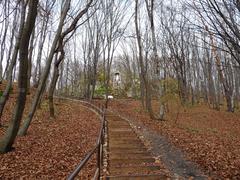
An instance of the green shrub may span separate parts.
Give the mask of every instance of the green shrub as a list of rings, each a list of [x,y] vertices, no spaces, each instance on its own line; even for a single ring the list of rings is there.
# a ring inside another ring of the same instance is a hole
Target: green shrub
[[[9,93],[12,94],[13,92],[13,87],[10,87],[10,89]]]
[[[106,93],[106,87],[103,85],[99,85],[101,86],[96,87],[95,91],[95,95],[98,97],[101,97],[105,95]],[[109,94],[113,93],[112,92],[112,90],[110,86],[109,88]]]

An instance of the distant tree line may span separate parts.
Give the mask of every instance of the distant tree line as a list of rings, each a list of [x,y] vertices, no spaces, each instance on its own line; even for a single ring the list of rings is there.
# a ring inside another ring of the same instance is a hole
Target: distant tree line
[[[225,1],[221,0],[164,1],[148,0],[133,0],[129,1],[115,0],[93,0],[77,1],[65,0],[61,1],[25,0],[10,1],[2,0],[0,4],[0,82],[6,85],[4,90],[0,94],[0,128],[4,128],[1,119],[3,111],[11,93],[13,82],[18,82],[18,92],[14,110],[5,130],[4,136],[0,138],[0,152],[4,153],[10,151],[17,135],[21,136],[26,135],[35,113],[46,93],[48,98],[50,115],[54,118],[54,95],[63,96],[70,96],[91,100],[103,92],[107,98],[112,92],[112,76],[116,70],[121,72],[123,88],[126,96],[127,91],[131,91],[132,96],[140,99],[143,107],[147,110],[152,119],[163,120],[168,109],[167,104],[171,94],[179,98],[182,105],[204,103],[217,110],[221,110],[221,105],[226,105],[226,111],[233,112],[239,108],[240,94],[240,31],[239,27],[240,2],[236,0]],[[22,119],[27,97],[31,92],[33,97],[30,109],[25,119]],[[159,107],[156,113],[152,103],[157,100]],[[108,107],[108,97],[104,105]]]

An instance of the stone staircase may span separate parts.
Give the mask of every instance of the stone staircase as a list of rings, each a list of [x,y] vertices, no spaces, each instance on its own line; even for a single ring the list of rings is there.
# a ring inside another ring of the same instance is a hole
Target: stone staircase
[[[170,179],[169,176],[164,173],[159,165],[152,156],[134,130],[130,125],[128,121],[125,120],[114,114],[108,113],[107,117],[107,125],[108,133],[107,137],[108,141],[107,150],[107,173],[103,179],[126,180],[144,179],[149,180],[166,179]]]

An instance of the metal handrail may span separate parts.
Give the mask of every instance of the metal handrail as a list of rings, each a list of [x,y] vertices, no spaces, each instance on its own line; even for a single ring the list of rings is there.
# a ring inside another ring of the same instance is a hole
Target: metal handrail
[[[101,173],[101,166],[103,163],[103,148],[105,129],[104,130],[105,124],[105,111],[104,106],[102,106],[98,107],[93,104],[86,101],[80,101],[83,103],[89,106],[94,109],[97,113],[101,115],[101,126],[100,131],[96,144],[92,150],[86,154],[84,158],[81,160],[79,164],[74,170],[68,177],[67,179],[69,180],[73,180],[80,172],[87,163],[89,160],[96,152],[97,150],[97,168],[94,175],[94,179],[100,179]]]

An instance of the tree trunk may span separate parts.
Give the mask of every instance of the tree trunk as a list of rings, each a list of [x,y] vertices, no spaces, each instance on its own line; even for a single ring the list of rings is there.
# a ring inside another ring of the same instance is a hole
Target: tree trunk
[[[19,49],[20,52],[19,57],[20,62],[19,63],[19,77],[18,86],[19,90],[16,105],[14,110],[13,115],[7,130],[3,138],[0,142],[0,151],[1,153],[5,153],[11,150],[19,128],[20,123],[23,113],[25,105],[26,99],[27,88],[28,56],[28,48],[31,34],[34,27],[35,22],[37,14],[38,0],[31,0],[27,3],[29,3],[29,7],[28,14],[26,22],[24,26],[23,32]]]
[[[8,18],[5,22],[5,29],[3,34],[3,38],[1,44],[1,48],[0,63],[0,83],[2,83],[3,77],[3,64],[2,66],[5,51],[6,47],[6,42],[7,34],[9,25]]]
[[[50,85],[48,98],[49,100],[49,105],[50,117],[54,118],[55,116],[54,111],[54,107],[53,96],[55,88],[59,75],[59,71],[58,67],[54,66],[54,71],[53,76],[51,81],[51,85]]]
[[[53,42],[52,45],[49,56],[46,62],[46,64],[43,75],[37,90],[33,100],[32,105],[30,109],[29,113],[18,133],[21,136],[26,135],[27,131],[29,127],[35,112],[40,99],[42,92],[43,94],[44,87],[46,83],[50,70],[52,62],[54,56],[58,41],[60,37],[64,23],[65,18],[70,7],[70,0],[66,0],[64,5],[63,10],[61,14],[60,20],[56,34]]]
[[[37,88],[40,81],[41,75],[41,60],[43,51],[42,51],[46,38],[47,32],[46,34],[47,30],[47,27],[49,19],[49,17],[46,17],[46,20],[43,21],[43,25],[41,31],[40,37],[40,41],[38,47],[38,52],[37,56],[36,65],[34,72],[33,79],[33,87]]]
[[[55,117],[54,110],[54,105],[53,98],[54,92],[56,85],[59,75],[59,66],[62,61],[64,58],[64,52],[62,48],[62,51],[60,55],[59,60],[57,60],[57,54],[56,56],[56,60],[54,66],[54,70],[50,86],[49,91],[48,97],[49,101],[49,107],[50,117],[54,118]]]
[[[144,66],[143,60],[142,47],[141,36],[139,27],[138,22],[138,11],[139,1],[137,0],[135,0],[135,25],[137,37],[137,41],[139,53],[139,59],[140,69],[140,73],[143,85],[142,86],[144,87],[145,91],[146,103],[146,107],[151,118],[152,119],[156,119],[153,112],[151,102],[151,88],[146,76],[146,72]]]
[[[29,54],[28,69],[28,77],[27,81],[28,79],[27,89],[27,93],[30,94],[31,79],[32,63],[32,59],[34,46],[35,30],[33,30],[33,31],[30,43]]]
[[[13,73],[14,67],[15,67],[18,54],[20,44],[23,31],[24,25],[25,15],[26,11],[26,7],[22,1],[21,2],[21,11],[22,9],[21,15],[20,26],[17,39],[16,40],[14,49],[10,64],[8,71],[6,72],[7,76],[7,84],[2,96],[0,98],[0,119],[1,119],[4,108],[6,103],[9,96],[12,85],[13,77],[14,79]]]
[[[157,48],[157,41],[155,33],[154,15],[154,11],[153,13],[154,7],[154,0],[151,0],[149,5],[148,0],[145,0],[146,5],[149,19],[150,23],[151,32],[152,36],[152,40],[153,48],[154,57],[155,75],[156,82],[158,83],[158,89],[160,97],[160,102],[159,115],[159,119],[162,120],[164,119],[165,110],[164,109],[164,105],[161,100],[161,96],[162,97],[164,92],[163,89],[163,88],[160,82],[161,78],[160,75],[159,58]]]
[[[11,59],[12,51],[14,47],[14,39],[16,34],[15,33],[16,30],[17,22],[19,19],[17,18],[18,12],[16,11],[14,15],[13,27],[12,28],[10,41],[10,45],[8,54],[7,58],[7,62],[4,73],[3,77],[7,79],[8,77],[7,73],[9,70],[9,66]],[[21,26],[21,19],[20,21],[20,28]]]

